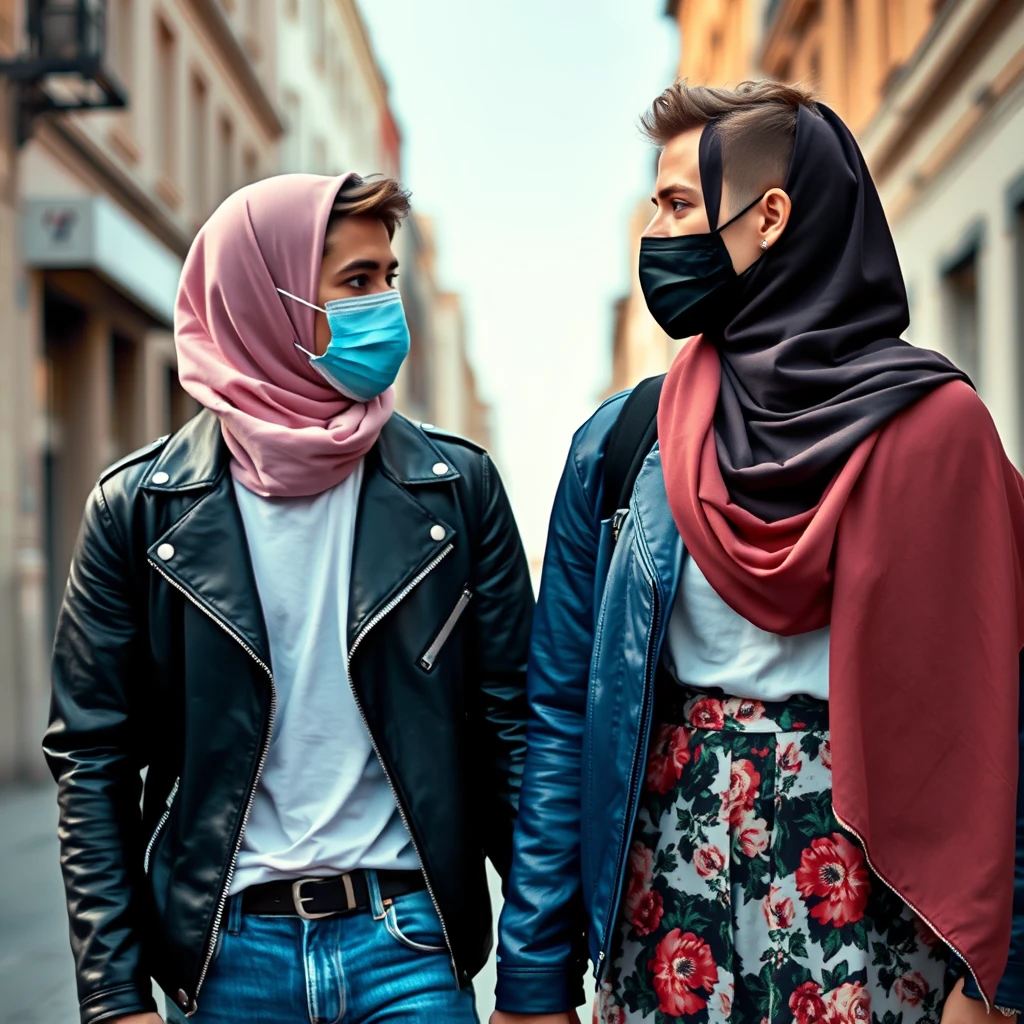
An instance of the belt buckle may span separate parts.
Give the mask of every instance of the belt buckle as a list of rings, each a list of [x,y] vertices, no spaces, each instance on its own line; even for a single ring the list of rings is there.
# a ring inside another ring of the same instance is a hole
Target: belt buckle
[[[313,913],[306,911],[303,905],[315,897],[302,895],[302,888],[305,884],[320,883],[326,880],[318,878],[306,878],[294,881],[291,887],[294,909],[298,916],[305,920],[316,920],[335,916],[335,912]]]

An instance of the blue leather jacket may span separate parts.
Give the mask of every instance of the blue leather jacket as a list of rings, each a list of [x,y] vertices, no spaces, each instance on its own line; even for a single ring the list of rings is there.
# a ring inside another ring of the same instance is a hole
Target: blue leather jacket
[[[682,568],[683,544],[669,509],[658,447],[649,454],[637,479],[628,515],[620,522],[600,519],[604,457],[608,438],[625,398],[625,394],[609,399],[575,435],[553,508],[532,642],[528,682],[531,716],[513,862],[499,932],[497,1008],[512,1013],[553,1013],[581,1005],[588,955],[600,979],[608,953],[620,898],[651,723],[655,671]],[[1024,1008],[1024,845],[1019,837],[1013,938],[1009,965],[997,995],[997,1005]],[[1024,833],[1024,793],[1018,796],[1018,836]]]

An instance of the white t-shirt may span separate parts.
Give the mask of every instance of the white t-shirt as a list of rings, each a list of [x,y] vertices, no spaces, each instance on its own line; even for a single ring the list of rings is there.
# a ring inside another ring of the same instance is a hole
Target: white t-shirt
[[[268,634],[277,702],[274,731],[239,853],[230,893],[273,879],[331,875],[353,869],[416,869],[419,863],[353,696],[347,674],[347,616],[357,508],[363,470],[362,464],[344,482],[317,496],[298,498],[262,498],[234,482]]]
[[[667,668],[681,684],[698,688],[721,688],[727,695],[779,703],[797,694],[828,700],[830,627],[794,636],[781,636],[760,629],[733,610],[715,591],[692,558],[686,554],[679,587],[667,629],[664,659]]]

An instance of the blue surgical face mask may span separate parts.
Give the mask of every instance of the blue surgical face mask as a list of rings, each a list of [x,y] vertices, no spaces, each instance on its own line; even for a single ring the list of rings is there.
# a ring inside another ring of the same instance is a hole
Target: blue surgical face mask
[[[279,293],[326,314],[331,333],[331,339],[325,354],[317,356],[297,345],[309,358],[311,365],[342,394],[359,402],[367,402],[377,397],[393,384],[410,348],[410,334],[400,294],[397,290],[329,301],[323,309],[280,288]]]

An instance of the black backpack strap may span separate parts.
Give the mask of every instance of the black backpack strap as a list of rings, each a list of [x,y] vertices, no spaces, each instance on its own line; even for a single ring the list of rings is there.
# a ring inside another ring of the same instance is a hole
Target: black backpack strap
[[[609,437],[604,464],[604,483],[602,507],[602,519],[612,518],[617,511],[628,508],[630,498],[642,465],[657,439],[657,412],[666,374],[642,380],[633,390],[624,403]]]

